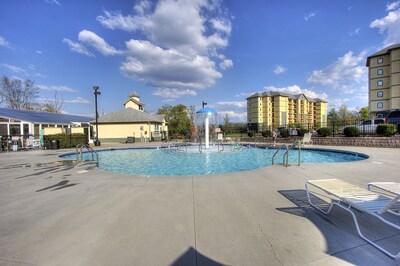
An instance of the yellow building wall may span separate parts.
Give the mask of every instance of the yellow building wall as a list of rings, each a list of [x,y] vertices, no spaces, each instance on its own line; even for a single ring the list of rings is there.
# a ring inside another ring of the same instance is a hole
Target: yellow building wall
[[[159,124],[135,123],[122,123],[118,124],[117,123],[113,124],[98,124],[99,135],[99,139],[107,142],[124,141],[129,137],[133,137],[136,139],[144,138],[149,139],[152,137],[157,138],[161,138],[161,135],[157,135],[164,131],[168,131],[168,126],[164,124]],[[156,130],[156,125],[158,125],[158,130]]]
[[[139,105],[138,105],[135,103],[131,101],[128,101],[125,105],[126,108],[132,108],[138,110],[139,110]]]
[[[45,127],[44,130],[44,135],[51,135],[64,133],[63,128],[59,127]]]

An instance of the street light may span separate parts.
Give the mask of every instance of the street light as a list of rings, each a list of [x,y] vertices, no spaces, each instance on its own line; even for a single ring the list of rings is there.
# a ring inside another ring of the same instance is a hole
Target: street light
[[[95,97],[95,111],[96,129],[96,136],[94,142],[95,146],[100,146],[100,142],[98,138],[98,117],[99,117],[98,113],[97,100],[97,96],[102,94],[101,93],[101,92],[97,90],[99,90],[99,86],[93,86],[94,93]]]

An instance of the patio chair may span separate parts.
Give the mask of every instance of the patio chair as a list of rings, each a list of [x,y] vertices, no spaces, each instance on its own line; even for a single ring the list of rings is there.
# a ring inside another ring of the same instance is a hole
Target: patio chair
[[[368,184],[368,190],[384,195],[390,198],[394,199],[393,202],[380,212],[382,212],[382,213],[386,211],[395,215],[400,216],[400,183],[392,182],[373,182]]]
[[[350,213],[353,219],[357,231],[360,237],[387,255],[396,259],[400,258],[400,252],[396,254],[391,253],[365,236],[361,231],[354,209],[356,209],[362,212],[367,213],[377,218],[387,224],[399,230],[400,230],[400,226],[389,221],[384,218],[381,213],[386,207],[392,204],[395,199],[370,191],[337,179],[327,179],[323,180],[310,180],[306,182],[305,186],[309,203],[316,209],[326,215],[330,213],[334,205],[337,206]],[[317,195],[322,197],[327,198],[331,201],[328,206],[327,210],[322,209],[321,205],[318,205],[312,202],[310,194],[321,200]],[[319,192],[310,192],[311,186]],[[318,191],[325,192],[322,194]]]
[[[309,133],[305,133],[302,140],[301,139],[301,144],[302,146],[307,145],[312,145],[313,141],[311,140],[312,134],[313,133],[307,132]]]

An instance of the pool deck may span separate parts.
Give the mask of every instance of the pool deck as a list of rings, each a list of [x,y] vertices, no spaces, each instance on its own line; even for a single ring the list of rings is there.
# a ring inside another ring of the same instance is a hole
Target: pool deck
[[[319,213],[308,204],[304,188],[305,182],[310,179],[338,178],[366,188],[368,182],[379,181],[393,181],[400,182],[399,149],[351,147],[321,147],[360,152],[371,156],[367,160],[343,163],[293,165],[287,168],[280,165],[271,166],[249,171],[216,175],[177,177],[152,177],[111,173],[97,168],[93,163],[73,164],[60,164],[58,155],[67,151],[32,151],[0,153],[0,265],[211,265],[400,265],[400,260],[393,260],[364,241],[357,234],[350,215],[339,209],[334,209],[332,215],[326,216]],[[391,249],[400,251],[400,231],[389,228],[367,216],[362,219],[369,221],[362,225],[367,234],[382,241]],[[139,144],[129,144],[122,147],[144,146]],[[400,216],[395,222],[400,224]]]

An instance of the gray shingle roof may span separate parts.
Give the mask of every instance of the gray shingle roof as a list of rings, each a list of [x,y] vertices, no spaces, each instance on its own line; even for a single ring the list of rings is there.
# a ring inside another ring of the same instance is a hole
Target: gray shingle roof
[[[366,65],[368,68],[371,57],[373,57],[383,55],[390,53],[391,50],[395,49],[400,48],[400,42],[399,44],[395,44],[387,47],[367,57]]]
[[[125,109],[115,112],[106,114],[99,117],[98,120],[99,124],[102,123],[125,123],[146,122],[157,122],[162,123],[163,121],[163,116],[157,115],[152,115],[148,113],[134,109],[135,108],[125,108]],[[92,123],[95,122],[93,119]]]

